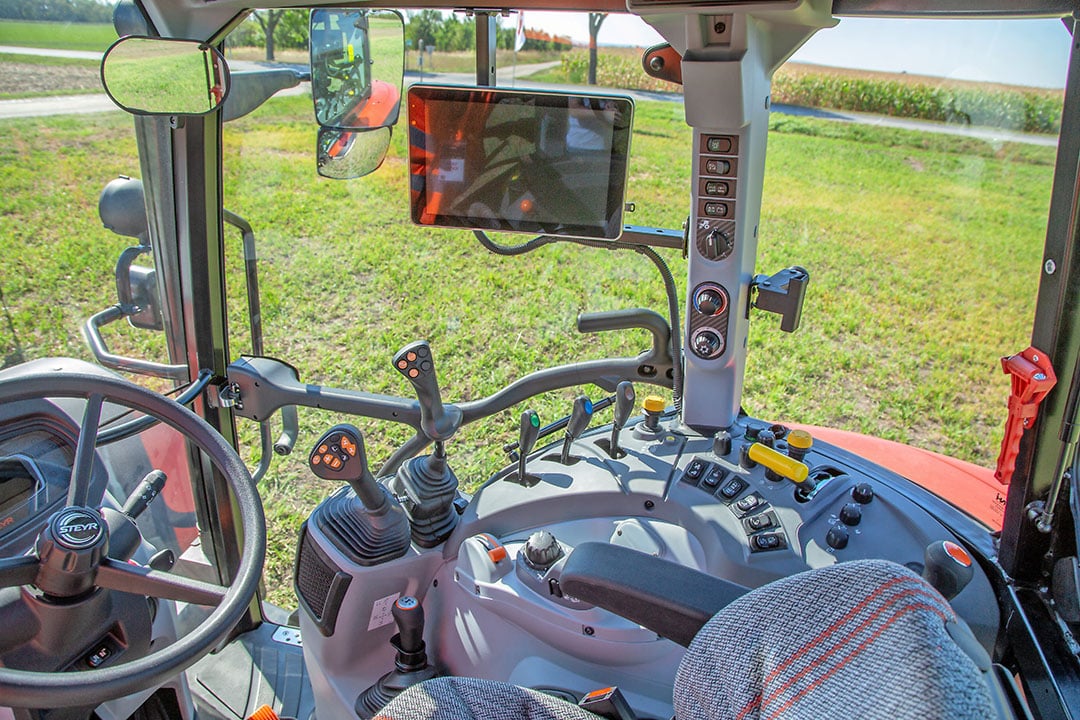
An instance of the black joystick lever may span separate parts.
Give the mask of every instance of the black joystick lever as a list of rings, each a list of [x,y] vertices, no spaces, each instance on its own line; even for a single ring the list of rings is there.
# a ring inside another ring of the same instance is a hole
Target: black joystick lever
[[[528,456],[532,451],[538,438],[540,429],[540,422],[538,414],[534,410],[528,409],[521,414],[518,448],[518,461],[517,482],[526,485],[530,484],[530,478],[526,473],[526,465]]]
[[[309,456],[309,465],[313,473],[320,478],[328,480],[345,481],[351,486],[363,505],[369,512],[377,513],[385,508],[387,497],[368,468],[362,435],[354,425],[342,424],[333,427],[324,434],[315,445]]]
[[[587,429],[593,413],[593,406],[589,398],[584,395],[579,395],[574,401],[573,408],[568,422],[563,446],[560,458],[560,462],[565,465],[569,463],[571,444]]]
[[[354,425],[340,424],[331,428],[317,441],[309,456],[309,466],[314,474],[323,479],[348,482],[356,496],[341,492],[332,495],[315,511],[319,516],[319,525],[335,545],[357,563],[369,566],[401,557],[410,549],[410,524],[401,504],[374,478],[368,467],[362,434]]]
[[[424,628],[424,615],[422,606],[415,597],[403,596],[396,600],[391,610],[398,631],[390,641],[395,650],[395,668],[358,696],[354,709],[360,718],[372,718],[391,700],[408,688],[436,676],[437,672],[428,662],[423,638]]]
[[[636,400],[636,395],[633,385],[630,381],[622,381],[617,386],[615,394],[615,403],[612,432],[608,448],[610,457],[615,458],[621,457],[624,453],[619,447],[618,440],[620,434],[634,408]]]
[[[429,343],[424,340],[411,343],[398,351],[393,358],[393,366],[414,386],[421,413],[421,429],[430,440],[438,442],[448,440],[461,425],[462,414],[460,409],[452,405],[448,407],[442,404],[435,366]]]
[[[925,549],[923,578],[943,595],[946,600],[951,600],[965,588],[974,576],[973,561],[966,549],[954,542],[946,540],[932,543]]]

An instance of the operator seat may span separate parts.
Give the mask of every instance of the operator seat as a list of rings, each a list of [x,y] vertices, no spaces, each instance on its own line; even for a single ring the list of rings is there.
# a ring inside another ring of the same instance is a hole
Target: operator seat
[[[705,624],[692,641],[678,669],[673,691],[676,720],[774,719],[815,720],[840,717],[891,720],[942,718],[986,719],[1001,717],[1001,705],[993,699],[990,660],[949,604],[936,590],[907,568],[882,560],[859,560],[808,571],[770,583],[737,598]],[[555,697],[505,683],[461,677],[445,677],[424,682],[402,693],[378,714],[375,720],[596,720],[597,716]]]

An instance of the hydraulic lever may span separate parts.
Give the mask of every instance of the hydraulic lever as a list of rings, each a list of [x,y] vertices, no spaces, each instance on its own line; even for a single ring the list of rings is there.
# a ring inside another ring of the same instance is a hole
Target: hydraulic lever
[[[593,413],[593,405],[587,396],[581,394],[575,399],[568,424],[567,424],[565,437],[560,458],[560,462],[565,465],[569,463],[570,451],[573,442],[587,429]]]
[[[453,405],[446,407],[442,402],[434,362],[429,343],[425,339],[405,345],[393,358],[393,366],[414,386],[421,412],[420,429],[431,441],[440,442],[449,439],[462,424],[462,414],[460,409]]]
[[[529,477],[526,473],[526,465],[528,456],[534,448],[540,432],[540,422],[538,414],[534,410],[528,409],[521,414],[518,448],[518,467],[517,478],[518,482],[524,485],[530,484]]]
[[[622,381],[617,386],[615,396],[615,405],[612,432],[608,449],[610,457],[614,459],[620,457],[623,453],[618,444],[619,434],[626,423],[635,406],[636,394],[632,383],[628,381]]]

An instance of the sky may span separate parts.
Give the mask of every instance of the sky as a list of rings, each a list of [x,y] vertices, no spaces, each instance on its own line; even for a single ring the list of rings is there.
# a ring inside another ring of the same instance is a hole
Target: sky
[[[1064,88],[1071,38],[1061,21],[1056,19],[1002,21],[996,20],[887,20],[863,18],[844,18],[837,27],[819,32],[794,54],[793,61],[840,67],[928,75],[958,79],[1052,88]],[[664,41],[655,31],[636,16],[612,14],[601,25],[599,44],[647,46]],[[587,14],[580,14],[530,11],[525,13],[525,26],[572,37],[576,42],[588,42]],[[507,25],[516,25],[516,16],[502,20]]]

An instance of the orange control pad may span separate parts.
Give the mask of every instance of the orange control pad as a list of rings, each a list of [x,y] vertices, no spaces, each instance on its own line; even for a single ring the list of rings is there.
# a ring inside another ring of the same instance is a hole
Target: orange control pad
[[[422,344],[399,355],[394,362],[395,368],[409,379],[416,379],[423,373],[428,373],[433,367],[430,350],[426,344]]]
[[[340,470],[349,459],[356,457],[359,448],[345,433],[324,438],[324,442],[314,449],[309,459],[311,466],[323,465],[333,470]]]

